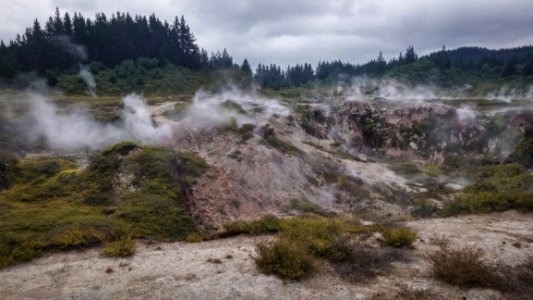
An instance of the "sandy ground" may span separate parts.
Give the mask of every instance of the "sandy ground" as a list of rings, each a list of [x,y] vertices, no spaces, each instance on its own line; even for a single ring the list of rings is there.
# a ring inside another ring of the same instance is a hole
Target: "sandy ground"
[[[321,273],[301,282],[284,282],[276,277],[259,274],[253,260],[256,243],[273,237],[239,237],[192,244],[182,243],[154,243],[139,242],[138,252],[133,258],[117,259],[103,257],[98,249],[49,254],[31,262],[11,267],[0,271],[0,299],[9,299],[267,299],[370,299],[377,294],[384,295],[394,295],[401,286],[414,290],[428,291],[447,299],[513,299],[496,291],[485,289],[463,290],[434,281],[430,276],[430,266],[424,255],[437,248],[436,244],[442,239],[449,239],[451,246],[473,245],[485,249],[488,259],[500,261],[510,265],[519,264],[526,259],[533,256],[533,214],[521,214],[514,212],[496,214],[413,221],[406,224],[419,232],[419,238],[414,245],[414,249],[406,250],[411,259],[394,263],[392,268],[385,274],[365,283],[352,284],[344,281],[327,266],[323,266]]]

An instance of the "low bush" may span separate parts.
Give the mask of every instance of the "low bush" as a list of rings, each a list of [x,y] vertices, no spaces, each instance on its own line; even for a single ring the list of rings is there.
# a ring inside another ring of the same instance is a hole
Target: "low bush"
[[[416,217],[429,217],[435,215],[438,211],[439,213],[439,209],[431,200],[425,199],[418,199],[414,201],[414,206],[412,211],[412,215]]]
[[[401,258],[400,254],[396,249],[386,248],[375,248],[363,245],[352,239],[344,237],[336,240],[327,258],[331,263],[335,271],[345,280],[351,282],[363,282],[369,280],[382,273],[386,270],[391,268],[390,263]]]
[[[260,234],[277,233],[280,228],[281,220],[273,215],[267,215],[260,219],[249,222],[241,221],[237,221],[224,224],[223,230],[217,234],[220,237],[228,237],[235,236],[241,234],[249,234],[256,235]]]
[[[505,282],[494,267],[487,263],[483,258],[484,252],[480,249],[471,247],[467,247],[460,249],[453,249],[444,244],[439,250],[429,255],[429,257],[432,267],[433,276],[437,279],[447,283],[461,287],[480,287],[501,289],[505,286]]]
[[[392,228],[384,228],[381,232],[384,242],[388,245],[394,247],[401,247],[408,246],[412,245],[415,241],[417,237],[416,233],[410,229],[406,227],[401,227],[396,229]]]
[[[105,245],[103,252],[106,256],[113,257],[126,257],[133,256],[136,251],[136,245],[135,240],[131,239],[131,237],[124,237],[114,241],[110,242]]]
[[[261,243],[257,245],[258,256],[254,259],[259,270],[265,274],[274,274],[284,279],[300,279],[310,275],[316,270],[315,263],[315,258],[309,254],[303,246],[290,240],[283,238],[271,243]]]
[[[263,133],[264,143],[269,146],[274,148],[283,153],[290,155],[297,155],[301,153],[301,150],[291,144],[290,143],[280,139],[278,137],[275,133],[274,129],[267,124],[263,128]]]
[[[301,198],[299,199],[295,199],[291,200],[290,204],[284,207],[285,211],[296,211],[302,213],[310,214],[314,214],[322,216],[324,216],[328,215],[328,213],[325,209],[320,206],[309,201],[309,200],[305,198]]]
[[[437,164],[429,163],[430,164],[426,164],[423,169],[424,173],[431,176],[439,176],[441,173],[442,172],[440,168]]]
[[[185,237],[185,241],[189,243],[196,243],[200,242],[204,240],[204,236],[197,232],[192,232]]]

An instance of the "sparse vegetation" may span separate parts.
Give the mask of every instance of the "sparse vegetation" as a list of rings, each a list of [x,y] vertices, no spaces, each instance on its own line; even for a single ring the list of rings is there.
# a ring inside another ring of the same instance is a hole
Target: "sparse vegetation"
[[[265,274],[275,274],[284,279],[300,279],[310,275],[316,271],[316,259],[308,253],[306,248],[299,244],[287,239],[283,238],[270,243],[261,243],[257,245],[258,256],[254,259],[259,270]]]
[[[429,163],[425,165],[423,169],[424,173],[431,176],[437,176],[441,174],[441,170],[439,166],[439,165],[433,163]]]
[[[286,211],[295,211],[306,214],[314,214],[322,216],[324,216],[328,215],[328,212],[322,207],[309,201],[308,199],[304,198],[300,198],[298,199],[292,199],[289,205],[285,206],[284,209]]]
[[[190,233],[186,236],[185,241],[189,243],[196,243],[200,242],[204,240],[204,236],[203,236],[197,232],[193,232],[191,233]]]
[[[301,153],[301,150],[289,143],[285,141],[278,138],[273,128],[267,124],[263,128],[263,139],[265,144],[276,149],[281,152],[290,155],[297,155]]]
[[[128,236],[126,236],[114,241],[106,243],[103,252],[106,256],[113,257],[126,257],[133,256],[136,251],[136,245],[135,240]]]
[[[525,129],[524,135],[522,139],[518,141],[518,142],[515,146],[514,150],[508,158],[509,162],[514,162],[522,165],[526,168],[530,168],[533,167],[533,125],[528,125]]]
[[[456,199],[447,203],[444,212],[448,214],[473,213],[484,213],[514,209],[525,211],[533,211],[533,175],[525,172],[523,168],[515,164],[504,164],[500,165],[482,167],[478,173],[476,182],[464,188],[464,192]]]
[[[280,229],[281,220],[276,217],[271,215],[268,215],[258,220],[255,220],[250,222],[240,221],[231,222],[224,225],[223,231],[219,232],[218,237],[228,237],[237,235],[242,234],[249,234],[256,235],[260,234],[277,233]]]
[[[255,234],[278,232],[278,238],[272,242],[258,244],[258,255],[255,259],[260,271],[269,274],[274,274],[286,279],[300,279],[314,272],[314,267],[321,260],[327,260],[343,278],[349,281],[362,281],[373,277],[388,267],[391,262],[402,257],[394,248],[377,249],[361,243],[359,239],[368,239],[372,233],[381,231],[383,226],[367,226],[353,225],[342,219],[306,215],[287,219],[277,219],[275,229],[268,231],[255,228],[265,228],[264,224],[272,224],[272,220],[265,222],[260,220],[248,223],[238,222],[226,227],[226,231],[221,236],[234,235],[240,233],[258,232]],[[299,257],[303,260],[295,260],[294,257]]]
[[[433,276],[437,279],[456,286],[469,288],[474,287],[481,287],[501,289],[505,288],[505,279],[500,276],[495,267],[486,262],[483,258],[484,252],[480,249],[471,247],[467,247],[460,249],[452,249],[447,245],[443,245],[440,249],[429,255],[433,270]]]
[[[387,245],[394,247],[401,247],[408,246],[412,245],[415,241],[417,237],[416,233],[410,229],[405,227],[398,228],[384,228],[381,233],[384,241]]]
[[[414,202],[414,206],[412,212],[411,212],[413,216],[418,217],[429,217],[435,215],[440,211],[438,207],[430,200],[426,199],[416,199]]]
[[[180,240],[197,231],[194,222],[185,209],[182,189],[188,189],[188,183],[205,172],[208,166],[201,158],[187,153],[175,153],[169,149],[150,147],[141,147],[129,142],[122,142],[94,155],[88,167],[83,171],[77,171],[77,165],[68,160],[52,158],[40,159],[28,159],[6,165],[5,176],[9,188],[0,191],[0,207],[10,209],[0,209],[0,267],[31,259],[49,250],[78,248],[98,244],[107,244],[106,251],[111,255],[125,255],[133,242],[125,237],[147,237],[159,240]],[[134,175],[132,180],[133,190],[119,190],[114,184],[117,173],[121,170],[126,170]]]

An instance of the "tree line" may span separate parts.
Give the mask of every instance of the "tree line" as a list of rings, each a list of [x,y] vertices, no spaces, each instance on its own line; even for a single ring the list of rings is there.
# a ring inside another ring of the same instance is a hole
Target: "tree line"
[[[115,13],[109,18],[103,13],[97,13],[94,19],[86,18],[80,13],[75,12],[72,18],[67,11],[62,15],[57,7],[54,15],[48,18],[43,27],[36,18],[32,27],[27,28],[22,35],[18,35],[6,45],[4,41],[0,41],[0,76],[9,78],[20,72],[37,71],[42,74],[49,70],[62,71],[67,70],[87,61],[98,61],[111,68],[126,60],[135,60],[139,58],[156,58],[161,65],[169,63],[195,70],[206,68],[218,69],[223,68],[234,68],[233,60],[226,50],[208,55],[207,51],[198,47],[196,39],[184,17],[176,17],[170,25],[166,20],[162,21],[153,14],[147,17],[139,15],[132,16],[128,13],[119,12]]]
[[[387,61],[380,50],[376,58],[361,64],[355,64],[339,61],[319,61],[315,70],[310,63],[298,64],[284,68],[275,64],[258,64],[254,71],[246,58],[241,65],[236,63],[226,49],[208,55],[207,51],[198,47],[196,39],[184,17],[175,17],[172,23],[158,19],[153,13],[147,17],[120,12],[114,13],[109,19],[104,13],[97,13],[93,20],[75,12],[72,17],[67,13],[61,14],[57,8],[54,16],[49,17],[43,28],[37,19],[30,28],[7,44],[0,40],[0,76],[9,78],[20,72],[36,71],[53,79],[58,74],[65,71],[76,72],[79,63],[97,62],[108,68],[113,68],[126,61],[136,61],[143,58],[151,59],[152,64],[162,67],[168,64],[193,70],[207,69],[211,70],[230,69],[243,71],[258,84],[267,88],[278,89],[286,87],[306,85],[311,82],[331,82],[358,76],[378,77],[383,76],[403,77],[416,82],[431,81],[435,83],[447,85],[473,76],[482,80],[490,80],[533,76],[533,46],[528,46],[508,49],[492,50],[476,47],[464,47],[449,51],[444,47],[439,51],[419,57],[411,44],[402,54]]]

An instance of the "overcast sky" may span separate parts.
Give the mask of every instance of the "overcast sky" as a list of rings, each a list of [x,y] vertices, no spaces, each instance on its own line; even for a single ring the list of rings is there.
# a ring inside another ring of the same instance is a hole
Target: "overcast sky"
[[[0,0],[0,38],[6,41],[14,38],[17,33],[22,33],[37,17],[43,26],[49,15],[53,15],[56,5],[63,12],[81,12],[86,17],[93,17],[96,12],[103,12],[108,16],[117,11],[126,11],[133,15],[154,13],[161,18],[171,22],[175,15],[184,15],[197,39],[199,45],[210,52],[226,48],[239,64],[246,56],[253,65],[260,63],[275,63],[283,65],[310,62],[315,66],[318,61],[339,59],[354,62],[364,62],[376,57],[379,51],[383,51],[386,59],[396,56],[411,43],[420,55],[442,48],[443,43],[448,48],[473,45],[499,48],[533,44],[533,0],[340,0],[336,1],[312,0],[133,0]]]

